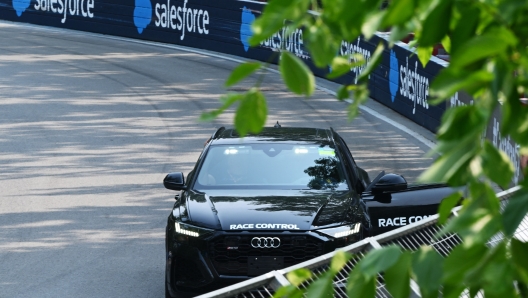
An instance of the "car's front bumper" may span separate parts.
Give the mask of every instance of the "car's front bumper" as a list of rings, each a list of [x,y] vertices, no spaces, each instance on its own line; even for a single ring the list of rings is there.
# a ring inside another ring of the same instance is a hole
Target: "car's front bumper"
[[[350,239],[346,242],[333,239],[312,231],[296,232],[287,231],[251,232],[247,231],[231,232],[218,231],[205,238],[182,237],[178,235],[168,235],[167,270],[167,280],[172,290],[189,291],[209,291],[275,270],[282,269],[316,257],[356,241],[360,239],[360,234],[357,235],[357,239]],[[250,243],[254,237],[262,238],[263,237],[280,239],[279,247],[256,247]]]

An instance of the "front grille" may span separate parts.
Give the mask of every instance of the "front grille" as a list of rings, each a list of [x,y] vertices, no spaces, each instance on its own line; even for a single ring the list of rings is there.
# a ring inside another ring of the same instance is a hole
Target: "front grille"
[[[211,259],[219,275],[246,276],[254,276],[254,270],[248,270],[249,266],[248,259],[252,257],[277,257],[283,260],[285,268],[313,258],[322,255],[324,251],[323,245],[323,241],[310,236],[284,235],[253,235],[249,236],[222,236],[210,242],[208,248]],[[281,241],[281,245],[277,248],[253,248],[250,240],[254,237],[278,237]]]

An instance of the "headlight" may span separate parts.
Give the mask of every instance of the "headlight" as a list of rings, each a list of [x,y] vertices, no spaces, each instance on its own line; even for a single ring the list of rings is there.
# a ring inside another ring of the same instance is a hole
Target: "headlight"
[[[175,231],[176,233],[193,237],[198,237],[206,235],[212,233],[214,230],[194,226],[187,224],[186,224],[179,222],[175,222]]]
[[[356,224],[340,226],[338,227],[325,229],[317,230],[317,231],[325,234],[335,238],[341,238],[349,236],[354,234],[358,234],[360,232],[361,224],[362,223],[356,223]]]

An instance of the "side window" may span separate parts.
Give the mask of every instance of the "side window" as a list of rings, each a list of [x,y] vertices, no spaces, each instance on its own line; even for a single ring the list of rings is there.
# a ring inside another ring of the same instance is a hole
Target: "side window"
[[[185,182],[186,186],[189,187],[194,175],[194,169],[190,171],[187,176]]]
[[[348,177],[349,177],[351,185],[354,189],[356,186],[356,180],[357,180],[352,167],[351,168],[350,160],[347,153],[347,149],[342,146],[342,144],[338,143],[337,148],[341,154],[342,158],[343,157],[341,161],[343,164]]]
[[[357,167],[356,166],[355,162],[347,145],[345,141],[339,136],[339,141],[346,150],[346,153],[348,157],[351,161],[353,165],[353,167]]]
[[[351,178],[353,180],[353,184],[354,188],[355,189],[360,193],[365,189],[365,185],[364,184],[360,178],[357,167],[348,147],[344,141],[339,135],[338,137],[339,143],[342,150],[344,156],[347,160],[347,162]]]
[[[188,174],[185,182],[187,186],[190,186],[195,187],[194,183],[195,183],[194,179],[198,171],[199,174],[199,172],[205,157],[207,154],[210,148],[209,144],[207,142],[199,156],[199,157],[192,170]]]

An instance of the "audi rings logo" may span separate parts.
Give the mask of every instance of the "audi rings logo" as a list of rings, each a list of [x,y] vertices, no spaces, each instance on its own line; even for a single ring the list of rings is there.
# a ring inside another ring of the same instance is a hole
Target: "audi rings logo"
[[[277,237],[253,237],[251,241],[251,246],[254,248],[277,248],[281,245],[281,240]]]

